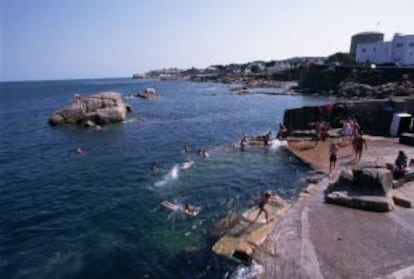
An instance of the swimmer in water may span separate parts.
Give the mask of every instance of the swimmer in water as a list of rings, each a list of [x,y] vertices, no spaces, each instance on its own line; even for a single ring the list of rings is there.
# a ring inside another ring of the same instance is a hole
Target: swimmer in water
[[[199,147],[197,154],[199,155],[197,156],[203,157],[207,157],[209,156],[206,149],[200,148]]]
[[[188,159],[186,160],[185,160],[181,167],[182,170],[184,170],[188,169],[192,167],[194,163],[195,162]]]
[[[184,145],[184,153],[190,153],[191,151],[190,147],[188,145]]]
[[[82,148],[80,147],[78,147],[76,152],[77,152],[78,155],[80,155],[84,154],[84,152]]]
[[[189,215],[193,215],[195,214],[195,210],[194,206],[191,205],[187,203],[184,206],[184,213]]]
[[[190,216],[194,216],[197,215],[196,209],[197,208],[192,205],[188,203],[187,203],[183,205],[175,204],[168,201],[164,201],[160,204],[166,207],[175,212],[177,212],[185,214]]]
[[[151,166],[151,171],[155,173],[157,173],[159,170],[159,166],[157,162],[153,162]]]
[[[246,133],[242,138],[240,142],[240,150],[243,151],[245,150],[245,147],[248,142],[248,139]]]

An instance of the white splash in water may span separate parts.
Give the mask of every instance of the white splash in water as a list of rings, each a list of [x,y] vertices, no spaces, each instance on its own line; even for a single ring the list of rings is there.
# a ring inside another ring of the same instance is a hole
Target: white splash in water
[[[236,271],[231,274],[230,279],[252,279],[256,277],[258,275],[264,272],[264,268],[253,260],[250,266],[243,265],[239,265],[236,270]]]
[[[170,182],[170,181],[175,180],[179,177],[179,169],[180,169],[179,165],[174,165],[174,166],[163,178],[163,179],[154,183],[154,186],[159,187],[161,187],[165,185]]]
[[[287,146],[287,142],[286,140],[282,140],[274,139],[271,141],[270,148],[273,149],[277,149],[282,146]]]

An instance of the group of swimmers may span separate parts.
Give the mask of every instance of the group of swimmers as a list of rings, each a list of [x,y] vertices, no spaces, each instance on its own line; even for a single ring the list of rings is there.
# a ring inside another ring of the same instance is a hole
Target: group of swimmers
[[[173,203],[168,201],[164,201],[160,204],[173,211],[180,213],[191,216],[196,216],[199,210],[198,210],[196,206],[186,203],[184,205],[178,204]],[[181,170],[187,170],[193,167],[194,163],[194,161],[187,158],[183,162],[180,167]],[[204,158],[208,158],[209,156],[207,149],[203,148],[199,148],[197,151],[197,155],[200,157]],[[150,169],[155,174],[159,173],[160,168],[160,164],[156,162],[153,162]],[[188,154],[192,152],[192,148],[188,145],[184,145],[183,149],[183,153]]]

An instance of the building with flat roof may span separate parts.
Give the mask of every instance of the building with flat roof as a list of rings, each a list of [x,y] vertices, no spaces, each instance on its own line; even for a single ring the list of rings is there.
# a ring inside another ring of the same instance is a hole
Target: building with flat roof
[[[365,62],[370,62],[378,64],[391,63],[395,63],[406,66],[414,66],[414,35],[404,35],[396,33],[393,38],[391,42],[385,42],[381,41],[366,43],[361,43],[357,44],[356,52],[355,57],[355,61],[364,63]]]
[[[355,58],[356,56],[357,45],[360,44],[364,43],[368,43],[383,42],[384,38],[384,34],[379,32],[362,32],[354,35],[351,38],[350,55]]]

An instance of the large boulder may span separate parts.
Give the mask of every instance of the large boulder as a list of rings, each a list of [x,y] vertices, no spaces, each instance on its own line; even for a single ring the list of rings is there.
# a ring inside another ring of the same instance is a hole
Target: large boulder
[[[373,211],[387,212],[394,209],[394,204],[391,193],[392,189],[392,172],[383,164],[371,163],[367,163],[355,167],[351,170],[343,170],[337,181],[329,185],[329,186],[325,192],[325,202],[349,207]]]
[[[65,108],[54,112],[50,117],[48,121],[50,125],[55,126],[67,124],[78,124],[93,123],[101,125],[120,122],[125,120],[128,112],[130,111],[130,107],[124,102],[120,93],[114,92],[104,92],[82,97],[76,95],[72,104]]]

